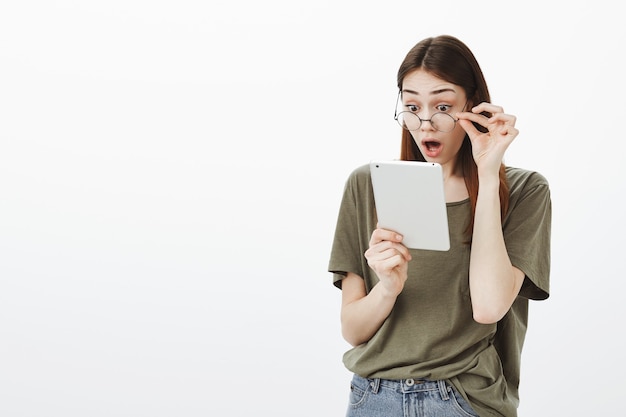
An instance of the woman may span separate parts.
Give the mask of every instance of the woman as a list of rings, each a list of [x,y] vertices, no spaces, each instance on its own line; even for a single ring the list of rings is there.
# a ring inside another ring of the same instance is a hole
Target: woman
[[[377,227],[368,163],[354,170],[347,180],[338,218],[329,265],[335,285],[342,289],[341,321],[343,337],[354,347],[344,354],[344,365],[354,373],[347,416],[517,416],[521,351],[526,331],[528,299],[545,300],[549,294],[551,204],[548,182],[539,173],[503,166],[504,152],[517,135],[516,118],[490,102],[489,92],[481,70],[472,52],[459,40],[449,35],[424,39],[410,50],[398,71],[399,92],[396,119],[402,127],[401,159],[434,162],[442,165],[451,243],[450,251],[408,250],[402,243],[402,235]]]

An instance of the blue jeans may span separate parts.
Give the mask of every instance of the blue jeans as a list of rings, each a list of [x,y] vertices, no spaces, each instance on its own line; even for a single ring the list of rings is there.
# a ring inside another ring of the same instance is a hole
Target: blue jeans
[[[354,374],[352,381],[349,404],[346,417],[477,417],[478,415],[458,392],[455,388],[445,381],[434,381],[418,379],[387,380],[383,379],[367,379]]]

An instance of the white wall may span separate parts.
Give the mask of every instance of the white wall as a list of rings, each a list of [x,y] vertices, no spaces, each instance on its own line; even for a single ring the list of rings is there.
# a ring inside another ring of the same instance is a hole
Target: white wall
[[[621,201],[625,191],[623,167],[625,101],[623,47],[626,29],[613,2],[472,2],[264,1],[56,1],[4,2],[0,12],[0,416],[303,416],[344,415],[350,377],[340,361],[347,344],[341,340],[338,321],[340,292],[332,287],[326,268],[343,181],[353,168],[375,157],[398,157],[399,131],[391,116],[396,96],[395,71],[410,47],[426,36],[448,33],[459,37],[473,49],[483,68],[495,102],[517,116],[521,133],[507,154],[507,163],[541,171],[551,182],[554,220],[553,237],[552,296],[547,302],[533,302],[523,366],[520,417],[614,415],[622,411],[625,342],[620,335],[625,314],[623,261],[625,224]]]

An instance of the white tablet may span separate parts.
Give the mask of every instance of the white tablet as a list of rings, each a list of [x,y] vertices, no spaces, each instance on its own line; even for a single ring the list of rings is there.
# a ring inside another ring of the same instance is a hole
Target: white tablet
[[[395,231],[404,236],[403,243],[407,248],[443,251],[449,250],[450,246],[447,212],[444,190],[442,167],[436,163],[412,161],[388,160],[375,160],[370,162],[370,168],[379,227]]]

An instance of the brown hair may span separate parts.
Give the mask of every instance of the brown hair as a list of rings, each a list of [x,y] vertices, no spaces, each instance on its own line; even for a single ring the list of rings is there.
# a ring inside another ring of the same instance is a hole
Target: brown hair
[[[446,81],[464,88],[470,107],[483,102],[490,102],[490,95],[481,69],[474,55],[466,45],[456,38],[448,35],[442,35],[422,40],[409,51],[399,69],[397,77],[398,87],[401,91],[404,78],[409,73],[417,69],[422,69]],[[457,162],[461,167],[469,195],[472,215],[466,232],[471,237],[474,221],[474,215],[478,193],[478,174],[477,167],[472,154],[471,143],[467,133],[457,156]],[[403,129],[401,145],[401,160],[425,161],[410,132]],[[505,171],[505,165],[502,164],[499,171],[500,183],[499,190],[502,220],[507,212],[509,200],[509,191]],[[475,124],[478,130],[485,131],[483,127]],[[482,114],[490,116],[487,112]]]

